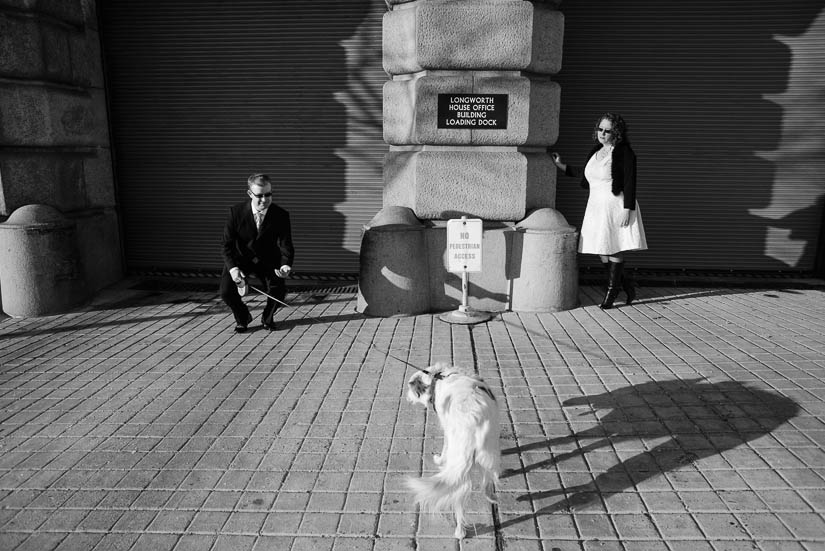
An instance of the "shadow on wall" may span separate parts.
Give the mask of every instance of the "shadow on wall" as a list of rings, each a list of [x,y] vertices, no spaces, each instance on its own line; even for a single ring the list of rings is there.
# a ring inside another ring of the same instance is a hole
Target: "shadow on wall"
[[[724,458],[730,450],[768,434],[797,415],[800,408],[793,400],[778,394],[754,388],[735,381],[712,383],[699,379],[644,383],[599,394],[568,399],[562,405],[568,408],[583,407],[587,409],[577,415],[599,420],[596,425],[571,435],[502,450],[502,455],[520,454],[524,468],[505,471],[501,477],[521,476],[536,470],[557,472],[574,470],[585,465],[585,455],[603,449],[612,450],[613,446],[632,454],[621,442],[664,441],[651,449],[629,457],[597,474],[595,478],[574,486],[564,486],[556,475],[557,484],[544,490],[519,496],[518,501],[534,501],[536,513],[509,519],[502,526],[513,525],[540,515],[586,508],[598,505],[602,499],[665,473],[688,468],[697,461],[720,455],[718,462],[727,465]],[[729,473],[733,477],[737,466],[735,455],[730,455]],[[610,409],[605,415],[595,413]],[[577,416],[574,409],[568,416]]]
[[[353,254],[348,256],[346,265],[338,266],[339,271],[358,272],[360,242],[363,228],[383,206],[383,170],[384,156],[388,148],[383,139],[383,84],[389,78],[382,68],[382,18],[387,8],[383,0],[364,0],[369,6],[361,23],[350,37],[340,42],[345,52],[348,78],[346,88],[334,94],[336,100],[345,107],[347,118],[345,146],[335,150],[336,154],[346,162],[346,196],[335,208],[344,218],[343,247]]]
[[[629,4],[598,0],[586,3],[565,3],[565,64],[557,79],[563,88],[558,149],[573,164],[581,164],[590,146],[594,119],[607,110],[622,113],[630,125],[632,142],[639,157],[639,199],[651,250],[631,256],[635,265],[683,268],[788,270],[812,267],[823,210],[814,206],[825,191],[821,175],[825,169],[825,97],[821,77],[825,55],[825,14],[820,0],[794,0],[783,4],[694,1],[688,4],[639,2]],[[557,206],[573,224],[580,225],[587,195],[572,179],[560,177]]]
[[[774,37],[791,51],[792,61],[786,89],[780,93],[768,95],[766,99],[779,105],[783,111],[781,137],[774,150],[757,152],[758,156],[775,164],[774,188],[768,204],[763,208],[750,210],[751,215],[767,220],[765,246],[767,255],[783,262],[792,267],[819,254],[815,262],[820,270],[825,270],[825,243],[820,243],[817,252],[816,241],[806,234],[796,235],[811,219],[825,225],[823,198],[825,194],[825,83],[821,76],[825,73],[825,7],[804,34],[794,36],[778,35]]]
[[[221,231],[229,205],[245,199],[246,176],[261,171],[273,176],[275,201],[292,213],[297,271],[357,271],[357,246],[361,225],[380,207],[381,195],[381,85],[386,78],[380,66],[380,18],[386,8],[382,0],[318,1],[285,4],[266,0],[203,0],[196,10],[185,0],[153,0],[137,3],[120,0],[105,3],[102,14],[121,207],[124,222],[127,260],[131,268],[219,268]],[[364,203],[364,197],[375,198],[375,207],[359,215],[347,202],[354,198]]]

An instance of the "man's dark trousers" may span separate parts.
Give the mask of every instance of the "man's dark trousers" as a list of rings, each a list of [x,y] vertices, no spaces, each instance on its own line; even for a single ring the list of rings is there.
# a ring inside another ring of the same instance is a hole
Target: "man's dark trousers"
[[[236,324],[246,326],[250,317],[250,312],[239,293],[236,283],[232,279],[228,269],[224,267],[221,277],[220,290],[220,296],[233,312]],[[247,285],[251,284],[257,286],[250,278],[254,275],[260,283],[259,289],[283,302],[286,295],[285,279],[275,276],[274,271],[264,272],[247,267],[240,267],[241,271],[247,276]],[[279,305],[275,300],[268,298],[262,316],[262,323],[270,324]]]

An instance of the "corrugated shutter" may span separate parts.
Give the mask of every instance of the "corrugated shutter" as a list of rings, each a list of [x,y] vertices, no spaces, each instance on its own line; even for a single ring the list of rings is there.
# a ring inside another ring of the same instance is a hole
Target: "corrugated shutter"
[[[639,200],[650,248],[647,252],[631,254],[635,266],[664,268],[808,271],[813,268],[822,216],[823,175],[825,171],[825,80],[825,9],[821,0],[756,1],[710,0],[683,2],[592,0],[585,2],[564,2],[565,40],[562,72],[555,78],[562,86],[560,137],[555,149],[568,161],[581,165],[588,150],[595,119],[606,110],[623,114],[631,129],[631,139],[639,161]],[[587,195],[573,180],[560,177],[556,204],[572,224],[580,225]]]
[[[131,268],[213,268],[219,265],[220,230],[228,205],[242,198],[246,174],[266,170],[277,178],[277,201],[293,213],[298,270],[326,272],[356,272],[361,226],[381,208],[382,121],[381,16],[386,9],[383,0],[291,2],[258,1],[108,0],[101,5],[128,261]],[[560,138],[555,148],[570,162],[581,163],[590,145],[590,132],[597,116],[608,109],[623,114],[631,126],[632,141],[639,158],[639,198],[651,250],[630,255],[634,266],[670,269],[809,271],[814,265],[821,223],[825,159],[822,128],[825,49],[825,13],[821,0],[696,0],[689,2],[594,0],[561,4],[566,17],[563,70],[555,79],[562,84]],[[556,205],[572,224],[580,225],[587,194],[572,180],[560,177]]]
[[[357,272],[361,228],[382,206],[381,164],[386,147],[382,139],[381,88],[387,77],[381,69],[381,17],[386,8],[382,0],[359,1],[315,0],[307,2],[188,0],[110,0],[100,4],[116,156],[119,193],[125,229],[127,263],[131,269],[215,269],[220,267],[220,236],[229,205],[245,199],[246,176],[254,172],[268,172],[275,180],[275,202],[291,212],[296,250],[296,270],[307,272]]]

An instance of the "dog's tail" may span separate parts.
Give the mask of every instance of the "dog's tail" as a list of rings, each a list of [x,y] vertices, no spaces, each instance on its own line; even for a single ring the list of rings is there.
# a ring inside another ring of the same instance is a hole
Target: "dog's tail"
[[[438,473],[430,477],[418,478],[407,477],[406,486],[415,496],[415,500],[423,510],[431,512],[447,512],[463,506],[466,502],[472,490],[472,483],[470,474],[474,464],[474,450],[465,448],[460,457],[445,457]]]

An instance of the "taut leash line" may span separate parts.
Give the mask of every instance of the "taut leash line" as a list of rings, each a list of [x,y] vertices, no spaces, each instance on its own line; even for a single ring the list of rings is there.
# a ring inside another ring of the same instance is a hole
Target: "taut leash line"
[[[419,371],[430,374],[427,370],[421,368],[411,363],[392,354],[388,350],[383,350],[377,347],[372,343],[366,343],[358,339],[358,337],[354,336],[354,340],[366,345],[388,357],[396,360]],[[297,308],[294,306],[276,298],[265,292],[249,284],[249,288],[274,301],[288,308]],[[323,323],[317,318],[307,315],[308,318]],[[338,334],[343,335],[345,330],[341,330]]]

